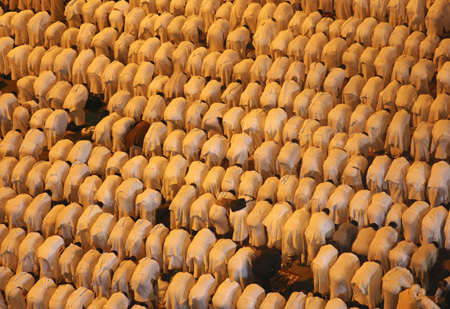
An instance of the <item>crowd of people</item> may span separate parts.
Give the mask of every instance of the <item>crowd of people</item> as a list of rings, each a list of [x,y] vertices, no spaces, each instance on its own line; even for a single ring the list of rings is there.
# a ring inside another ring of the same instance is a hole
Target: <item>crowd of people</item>
[[[3,0],[0,18],[0,75],[17,82],[17,91],[0,95],[0,308],[94,309],[149,308],[303,308],[307,309],[376,308],[450,308],[450,277],[440,283],[434,299],[429,276],[441,250],[450,250],[449,192],[450,188],[450,37],[450,2],[446,0],[293,0],[289,1],[153,0],[106,1],[96,0]],[[280,268],[282,259],[285,268],[296,262],[312,267],[314,291],[298,290],[284,296],[273,289],[270,281]],[[87,104],[100,101],[109,114],[92,127],[86,122]],[[80,140],[68,139],[68,129],[84,132]],[[168,223],[155,215],[167,206],[170,213]]]

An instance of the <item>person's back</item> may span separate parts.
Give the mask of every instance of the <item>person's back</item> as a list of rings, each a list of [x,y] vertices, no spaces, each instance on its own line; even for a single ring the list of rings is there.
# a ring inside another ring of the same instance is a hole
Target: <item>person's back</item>
[[[252,270],[256,282],[264,288],[266,292],[270,292],[271,288],[270,279],[277,274],[277,273],[281,268],[281,255],[278,251],[270,249],[265,249],[253,262]]]
[[[410,288],[405,290],[400,293],[399,294],[398,303],[396,308],[399,309],[413,309],[417,308],[417,294],[418,294],[420,290],[420,286],[416,284]]]
[[[191,308],[207,308],[209,303],[211,299],[214,294],[217,284],[216,279],[210,274],[205,274],[200,276],[196,284],[192,288],[189,293],[189,304]]]
[[[195,278],[190,274],[186,272],[178,272],[174,277],[169,285],[165,296],[166,302],[166,308],[186,308],[190,306],[188,304],[189,300],[189,293],[192,288],[196,282]]]
[[[336,244],[337,248],[342,252],[346,252],[350,249],[352,244],[355,240],[358,234],[358,223],[355,221],[351,221],[353,222],[348,222],[342,223],[333,235],[333,241],[337,243]]]

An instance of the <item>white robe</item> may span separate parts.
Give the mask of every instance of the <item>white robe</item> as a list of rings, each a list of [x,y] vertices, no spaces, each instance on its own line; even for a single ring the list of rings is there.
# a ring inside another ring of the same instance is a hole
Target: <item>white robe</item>
[[[146,245],[146,256],[150,257],[158,262],[161,269],[163,266],[163,245],[167,236],[170,230],[162,224],[156,224],[152,229],[149,234],[147,238]]]
[[[14,41],[12,38],[8,37],[2,37],[0,40],[0,65],[1,63],[0,69],[0,73],[6,75],[10,73],[10,69],[9,64],[7,57],[7,54],[12,50],[14,45]],[[43,47],[41,50],[42,51]]]
[[[307,244],[308,262],[310,264],[317,254],[321,246],[325,245],[327,240],[331,238],[335,231],[334,223],[330,217],[323,212],[318,212],[312,215],[308,226],[305,232],[305,239]]]
[[[40,270],[41,277],[45,276],[54,280],[54,281],[59,283],[61,279],[61,273],[59,263],[60,254],[63,249],[64,245],[64,241],[62,237],[58,236],[52,236],[47,238],[43,244],[38,248],[37,253],[37,257],[39,262]]]
[[[392,204],[392,199],[389,195],[384,192],[373,194],[371,202],[367,209],[367,214],[370,224],[375,223],[379,226],[384,226],[386,222],[386,216]],[[389,222],[386,223],[389,224]]]
[[[78,308],[85,306],[89,306],[93,301],[95,297],[95,296],[94,292],[89,289],[82,287],[74,291],[69,297],[66,303],[66,304],[65,308],[69,309],[73,309]]]
[[[196,283],[195,278],[190,274],[186,272],[180,272],[175,275],[171,283],[167,289],[165,297],[165,302],[166,308],[171,309],[179,308],[181,309],[185,309],[189,308],[189,293]]]
[[[368,187],[373,193],[377,193],[386,190],[388,187],[385,181],[385,177],[390,165],[392,161],[388,156],[385,155],[381,156],[377,156],[374,160],[370,166],[367,171],[366,182]]]
[[[151,189],[147,189],[140,194],[136,196],[136,204],[137,210],[140,216],[140,218],[148,220],[154,224],[156,221],[155,217],[156,215],[156,210],[161,204],[162,198],[161,193],[155,190]]]
[[[20,247],[20,244],[26,239],[29,244],[33,240],[31,239],[37,236],[33,235],[27,238],[25,232],[18,228],[12,228],[7,235],[3,236],[3,239],[0,252],[2,264],[5,267],[7,267],[13,271],[17,270],[25,270],[23,266],[27,256],[24,256],[24,249],[28,249],[31,251],[28,252],[30,260],[30,266],[35,266],[35,269],[31,269],[31,271],[35,271],[38,269],[37,265],[36,253],[32,249],[36,250],[38,245],[43,243],[43,239],[38,240],[36,239],[36,244],[32,248],[28,248]],[[16,271],[16,273],[21,273],[18,271]]]
[[[293,292],[287,301],[285,307],[285,309],[304,308],[306,301],[307,296],[302,292]]]
[[[387,272],[390,268],[388,257],[389,251],[394,247],[397,242],[398,238],[398,232],[390,226],[386,226],[379,229],[376,234],[369,247],[368,254],[367,256],[369,261],[379,261],[384,271]]]
[[[392,198],[393,202],[404,202],[407,198],[407,187],[406,178],[407,172],[410,166],[406,159],[404,157],[400,157],[400,158],[393,160],[386,175],[385,180],[389,189],[390,194]]]
[[[352,299],[362,304],[369,306],[369,308],[376,308],[377,304],[382,301],[381,292],[380,286],[382,282],[382,269],[380,265],[376,263],[372,262],[365,262],[356,272],[352,280],[351,279],[351,284],[353,291],[353,297]]]
[[[11,80],[17,80],[27,75],[28,70],[27,69],[27,58],[34,48],[29,45],[21,45],[10,50],[7,55],[9,66],[11,70]]]
[[[450,168],[448,163],[444,161],[440,161],[432,166],[430,177],[428,181],[427,187],[427,191],[430,202],[430,206],[435,207],[441,204],[448,203],[449,199],[449,191],[448,187],[449,179],[448,172]]]
[[[382,288],[385,308],[396,308],[398,300],[398,294],[404,289],[410,288],[413,284],[413,277],[410,271],[404,268],[398,267],[392,269],[383,276],[382,281]]]
[[[429,274],[432,268],[436,262],[438,254],[438,249],[432,244],[424,244],[419,247],[419,249],[413,253],[409,267],[411,270],[414,277],[420,280],[421,285],[426,289],[430,288],[429,287]]]
[[[428,122],[433,123],[434,123],[442,119],[446,119],[446,115],[449,113],[449,109],[446,103],[449,99],[449,95],[445,93],[442,93],[438,95],[437,94],[436,98],[430,108]]]
[[[25,184],[28,173],[32,168],[36,162],[34,158],[30,156],[26,156],[17,163],[14,168],[12,172],[11,179],[12,186],[18,194],[28,193],[28,190]]]
[[[20,194],[15,197],[7,201],[5,207],[5,218],[11,228],[17,228],[25,226],[24,218],[24,214],[26,210],[30,204],[33,200],[31,197],[26,194]]]
[[[211,169],[212,167],[220,165],[222,161],[226,156],[229,147],[229,143],[227,139],[222,135],[216,134],[204,143],[202,148],[200,157],[205,158],[207,166]]]
[[[274,141],[269,141],[261,144],[255,151],[253,155],[254,160],[255,164],[255,170],[265,179],[272,176],[276,174],[276,165],[277,161],[276,160],[279,153],[280,146]]]
[[[180,188],[170,205],[169,210],[171,211],[170,216],[171,229],[184,228],[188,229],[189,227],[190,212],[191,204],[196,200],[197,196],[196,188],[190,184],[186,184]]]
[[[57,217],[55,221],[55,232],[63,238],[66,245],[72,243],[74,236],[76,232],[76,226],[78,219],[81,215],[84,209],[77,203],[71,203],[59,212]]]
[[[45,137],[44,133],[37,129],[32,128],[27,132],[21,145],[19,150],[19,154],[21,159],[24,157],[29,155],[34,157],[37,161],[38,160],[43,150],[45,142]]]
[[[313,272],[314,286],[314,292],[318,292],[322,294],[328,294],[330,291],[330,277],[329,275],[330,269],[336,261],[338,256],[338,250],[331,245],[326,245],[321,247],[318,253],[312,262],[311,267]]]
[[[79,288],[83,287],[87,289],[92,289],[91,283],[93,270],[99,259],[102,254],[98,251],[94,249],[86,252],[80,261],[77,266],[76,273],[76,278],[75,287]]]
[[[389,252],[389,256],[390,264],[391,268],[399,267],[406,268],[409,266],[411,257],[413,253],[417,250],[417,246],[413,243],[406,240],[399,242],[396,247],[395,247]]]
[[[7,304],[12,307],[17,308],[26,308],[26,302],[25,297],[23,291],[27,292],[31,290],[35,283],[35,281],[31,274],[24,273],[18,273],[12,277],[8,283],[5,288],[5,296]]]
[[[104,303],[103,308],[108,309],[124,309],[128,308],[130,301],[123,293],[119,292],[112,294],[108,300]],[[93,301],[91,304],[93,306],[96,302],[101,300],[102,298]]]
[[[190,226],[193,231],[198,231],[210,225],[209,215],[209,211],[211,207],[215,202],[216,200],[213,194],[209,193],[206,193],[202,195],[192,203],[190,211]]]
[[[186,260],[186,256],[188,248],[191,242],[189,235],[185,230],[179,229],[175,229],[170,232],[167,237],[164,243],[163,251],[163,255],[164,271],[171,270],[187,270]]]
[[[11,26],[13,34],[15,37],[15,45],[18,46],[22,45],[30,43],[29,42],[29,35],[27,31],[27,24],[29,21],[34,15],[34,13],[30,10],[21,10],[21,11],[14,15],[11,20]]]
[[[292,142],[288,142],[281,148],[279,154],[277,158],[277,170],[279,170],[281,176],[289,175],[292,174],[296,174],[298,164],[300,160],[301,152],[301,148],[299,144]]]
[[[338,258],[329,270],[329,274],[330,284],[329,288],[330,290],[330,298],[339,298],[345,301],[350,301],[352,296],[352,292],[351,281],[355,273],[360,266],[360,263],[358,259],[354,254],[350,253],[342,253]]]
[[[44,218],[51,209],[51,197],[46,193],[42,193],[37,196],[34,199],[28,206],[24,214],[24,223],[26,223],[29,232],[34,231],[42,231],[42,223]]]
[[[251,212],[247,215],[246,223],[249,229],[249,243],[253,246],[258,247],[266,244],[267,240],[265,229],[262,222],[266,216],[271,212],[272,206],[266,201],[259,201],[255,206]]]
[[[236,252],[236,254],[228,260],[228,274],[230,279],[238,283],[243,289],[253,281],[253,275],[251,265],[256,256],[256,252],[252,248],[246,247],[247,248],[242,248]]]
[[[419,239],[421,224],[422,219],[429,210],[429,205],[425,202],[417,201],[410,206],[402,215],[402,225],[404,229],[404,234],[405,240],[407,240],[415,243],[419,243]]]
[[[267,294],[265,298],[260,307],[261,308],[267,309],[271,308],[282,309],[286,303],[286,299],[280,294],[277,292],[272,292]]]
[[[430,243],[434,241],[438,243],[439,247],[443,247],[444,243],[443,233],[445,221],[448,215],[448,211],[442,206],[434,207],[426,214],[422,220],[421,229],[421,235],[420,239],[422,244],[426,243]]]
[[[156,299],[154,287],[156,283],[159,276],[159,264],[154,260],[148,257],[143,257],[139,262],[131,278],[130,282],[130,286],[133,291],[135,295],[135,299],[140,302],[147,302]]]
[[[206,134],[204,131],[197,128],[194,128],[184,137],[181,148],[184,156],[185,156],[189,164],[199,159],[201,150],[203,146],[206,141]]]
[[[312,178],[310,177],[306,177],[301,179],[300,180],[298,186],[294,194],[294,204],[296,209],[300,209],[305,207],[311,198],[311,197],[314,192],[317,185],[316,181]]]
[[[78,264],[83,256],[83,249],[77,245],[71,244],[66,248],[65,248],[60,258],[59,262],[61,271],[62,279],[66,282],[71,283],[75,283],[76,275],[76,269]]]
[[[210,226],[214,227],[216,234],[224,235],[230,231],[229,212],[228,207],[217,204],[219,203],[214,203],[209,210]],[[235,196],[231,193],[227,191],[221,191],[217,197],[217,201],[224,199],[235,200]]]
[[[129,217],[124,217],[119,219],[112,229],[108,239],[108,244],[111,248],[111,250],[117,251],[117,255],[120,261],[123,261],[127,254],[126,250],[126,246],[128,241],[128,237],[134,226],[134,221]],[[142,255],[142,243],[138,243],[137,248],[141,250]],[[143,228],[148,229],[148,226],[144,226]],[[129,243],[132,243],[131,238]],[[146,233],[145,229],[143,232]]]
[[[146,189],[152,189],[161,191],[163,183],[163,178],[165,170],[169,162],[166,158],[159,156],[152,156],[149,161],[149,163],[144,170],[143,181]]]
[[[302,178],[307,177],[311,177],[315,179],[319,183],[323,181],[323,166],[326,155],[326,150],[325,153],[322,149],[315,147],[309,147],[303,155],[302,165],[300,171],[299,177]]]
[[[50,299],[48,305],[50,309],[61,309],[65,308],[65,306],[70,296],[75,290],[75,289],[72,285],[68,284],[64,284],[57,287]]]
[[[189,246],[187,252],[186,261],[189,271],[193,272],[195,278],[199,278],[201,276],[205,274],[208,268],[209,255],[211,250],[216,242],[216,238],[212,232],[208,229],[204,228],[197,233],[192,241]]]
[[[116,190],[122,182],[122,178],[116,175],[108,175],[105,179],[97,191],[95,198],[98,202],[103,202],[103,211],[108,212],[112,214],[114,213],[115,197],[115,192]]]
[[[90,233],[90,244],[92,248],[100,248],[105,251],[110,247],[107,241],[112,230],[116,222],[115,218],[112,214],[108,213],[102,213],[95,221],[91,228]]]
[[[352,159],[348,161],[347,165],[342,173],[341,182],[342,184],[346,184],[351,186],[357,190],[363,190],[363,181],[362,177],[366,173],[368,162],[365,157],[361,155],[356,155]]]
[[[210,251],[208,267],[208,272],[213,275],[216,279],[218,284],[223,282],[228,276],[227,269],[227,264],[229,259],[235,254],[236,250],[236,244],[230,239],[219,239]]]
[[[84,250],[87,250],[89,247],[89,238],[90,228],[102,213],[101,208],[96,205],[88,205],[83,212],[79,218],[77,224],[76,230],[75,241],[81,243]]]
[[[240,164],[245,171],[248,167],[248,157],[252,155],[254,151],[254,146],[253,142],[251,138],[248,134],[244,133],[240,133],[238,134],[234,134],[231,140],[231,143],[226,156],[228,160],[230,165]]]
[[[408,189],[408,200],[425,200],[426,184],[430,175],[431,169],[429,165],[424,162],[417,161],[410,166],[406,175],[406,182]]]
[[[116,204],[119,218],[126,216],[131,216],[135,217],[137,213],[136,209],[135,202],[137,195],[143,191],[143,184],[139,179],[135,178],[131,178],[122,182],[116,190],[115,195]]]
[[[276,247],[280,250],[283,243],[282,238],[283,225],[284,227],[288,219],[292,213],[292,209],[290,205],[286,203],[279,203],[274,205],[274,206],[270,213],[266,216],[262,222],[263,225],[266,226],[268,235],[268,248]]]
[[[96,295],[108,298],[112,295],[111,284],[112,276],[114,272],[117,268],[119,264],[118,257],[113,253],[103,253],[100,257],[92,272],[92,287]]]
[[[55,225],[57,217],[62,210],[66,207],[62,204],[57,204],[59,205],[54,206],[47,214],[42,222],[43,227],[42,229],[43,235],[47,238],[56,234],[56,230]]]
[[[431,146],[430,150],[435,153],[435,158],[445,160],[450,156],[448,149],[447,151],[450,140],[448,133],[448,129],[450,126],[450,120],[440,120],[435,123],[431,132],[432,136]]]

